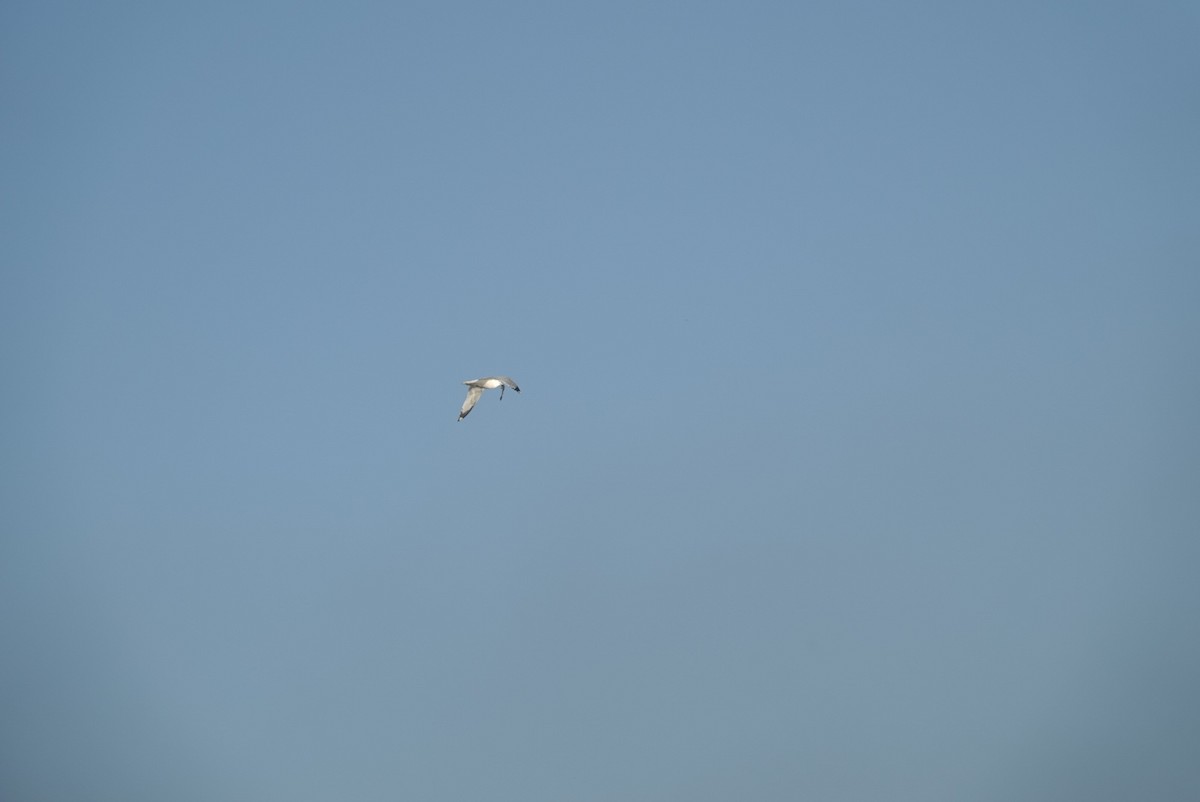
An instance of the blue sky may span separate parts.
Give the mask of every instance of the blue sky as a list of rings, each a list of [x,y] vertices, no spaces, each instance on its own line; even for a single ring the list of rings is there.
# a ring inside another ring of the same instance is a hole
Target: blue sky
[[[6,798],[116,800],[1053,800],[1182,799],[1200,793],[1200,417],[1200,15],[1191,3],[13,3],[0,10],[0,349],[6,386],[0,397],[0,787]],[[511,374],[524,393],[485,396],[467,421],[455,422],[467,378]]]

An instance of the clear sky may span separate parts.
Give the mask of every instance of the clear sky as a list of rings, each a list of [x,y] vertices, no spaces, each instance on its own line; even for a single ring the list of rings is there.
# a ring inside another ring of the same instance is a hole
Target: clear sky
[[[0,796],[9,801],[542,800],[1176,800],[1200,797],[1200,19],[1195,3],[363,2],[6,2],[0,9]],[[524,392],[485,395],[468,420],[455,422],[467,378],[511,374]]]

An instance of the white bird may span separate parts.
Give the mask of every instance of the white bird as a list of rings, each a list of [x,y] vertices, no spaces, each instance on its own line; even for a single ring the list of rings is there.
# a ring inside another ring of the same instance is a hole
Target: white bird
[[[490,376],[462,382],[469,387],[467,395],[459,414],[458,420],[460,421],[468,415],[482,394],[485,389],[491,389],[500,388],[500,399],[502,400],[505,386],[509,387],[519,393],[521,392],[514,380],[506,376]]]

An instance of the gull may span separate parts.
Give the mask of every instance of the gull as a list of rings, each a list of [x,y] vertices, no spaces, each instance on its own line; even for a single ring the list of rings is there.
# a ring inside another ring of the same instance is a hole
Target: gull
[[[458,418],[459,422],[468,415],[482,394],[485,389],[491,389],[500,388],[500,399],[502,400],[505,386],[509,387],[520,394],[520,389],[512,378],[505,376],[490,376],[462,382],[469,387],[469,389]]]

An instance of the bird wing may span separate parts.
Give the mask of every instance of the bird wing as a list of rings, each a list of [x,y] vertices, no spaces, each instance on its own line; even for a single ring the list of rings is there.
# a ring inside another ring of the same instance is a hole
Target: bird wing
[[[483,392],[483,388],[476,386],[470,386],[466,397],[461,408],[458,420],[461,420],[467,416],[476,403]]]
[[[495,378],[510,388],[515,390],[516,392],[520,392],[520,389],[516,383],[512,378],[505,376],[497,376],[493,378]]]

